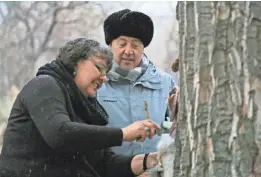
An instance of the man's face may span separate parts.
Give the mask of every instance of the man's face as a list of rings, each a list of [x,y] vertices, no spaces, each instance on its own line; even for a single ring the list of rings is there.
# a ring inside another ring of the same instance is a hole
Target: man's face
[[[141,61],[142,55],[144,50],[144,46],[142,42],[139,39],[125,36],[121,36],[116,39],[112,41],[111,46],[112,49],[114,54],[114,60],[119,64],[121,68],[128,69],[133,69],[139,65]]]

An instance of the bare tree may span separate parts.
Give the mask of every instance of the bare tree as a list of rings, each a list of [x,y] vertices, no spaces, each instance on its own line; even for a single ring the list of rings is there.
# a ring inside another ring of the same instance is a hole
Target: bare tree
[[[261,133],[260,129],[261,125],[261,54],[261,2],[208,2],[204,1],[190,2],[178,2],[177,15],[179,21],[180,39],[180,50],[179,54],[180,62],[180,101],[177,130],[175,136],[175,149],[174,172],[173,176],[192,177],[261,177]]]
[[[5,5],[7,12],[7,16],[1,11],[0,15],[2,19],[0,26],[2,33],[0,33],[3,42],[0,47],[1,63],[0,65],[1,69],[0,73],[3,77],[1,83],[0,98],[6,95],[8,89],[13,85],[16,85],[19,89],[32,77],[35,71],[35,63],[41,58],[47,58],[46,61],[54,59],[57,48],[59,46],[68,40],[77,37],[82,37],[95,36],[95,31],[101,24],[105,15],[107,15],[103,8],[98,3],[80,2],[72,2],[1,2]]]

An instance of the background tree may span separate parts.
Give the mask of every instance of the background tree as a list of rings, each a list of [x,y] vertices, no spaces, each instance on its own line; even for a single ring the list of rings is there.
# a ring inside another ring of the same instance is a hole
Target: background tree
[[[1,81],[0,98],[6,95],[9,89],[14,85],[20,89],[34,74],[35,70],[35,63],[42,58],[53,58],[57,52],[57,48],[67,40],[77,36],[91,36],[96,37],[92,32],[100,26],[106,14],[101,8],[101,13],[97,13],[97,4],[85,2],[1,2],[2,6],[5,6],[5,14],[2,7],[2,22],[0,25],[1,31],[0,35],[2,40],[1,44],[1,55],[0,74],[4,77]]]
[[[178,3],[177,12],[177,17],[179,21],[180,47],[179,55],[180,63],[180,101],[177,131],[175,135],[176,141],[175,146],[174,177],[247,177],[253,176],[260,177],[261,175],[261,94],[261,2],[208,2],[204,1],[190,2],[184,1]]]

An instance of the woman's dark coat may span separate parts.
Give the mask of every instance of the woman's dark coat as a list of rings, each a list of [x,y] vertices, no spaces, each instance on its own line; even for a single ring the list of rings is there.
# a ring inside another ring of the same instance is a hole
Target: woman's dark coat
[[[110,151],[109,147],[122,145],[122,130],[117,128],[111,128],[100,125],[89,125],[87,120],[96,119],[89,116],[86,120],[79,117],[76,112],[74,120],[68,115],[67,101],[63,90],[57,80],[50,76],[44,75],[39,75],[26,84],[17,97],[10,114],[6,131],[5,131],[2,151],[0,157],[0,176],[3,177],[100,177],[129,177],[133,176],[130,163],[133,157],[116,155]]]

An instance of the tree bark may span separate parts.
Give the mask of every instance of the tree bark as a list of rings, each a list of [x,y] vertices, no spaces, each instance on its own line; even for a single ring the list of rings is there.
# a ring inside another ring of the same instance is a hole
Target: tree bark
[[[179,21],[180,45],[179,57],[180,61],[180,100],[177,129],[175,135],[174,172],[173,177],[248,177],[253,176],[257,177],[261,176],[261,57],[261,2],[208,2],[204,1],[190,2],[183,1],[178,3],[177,10],[177,17]]]

